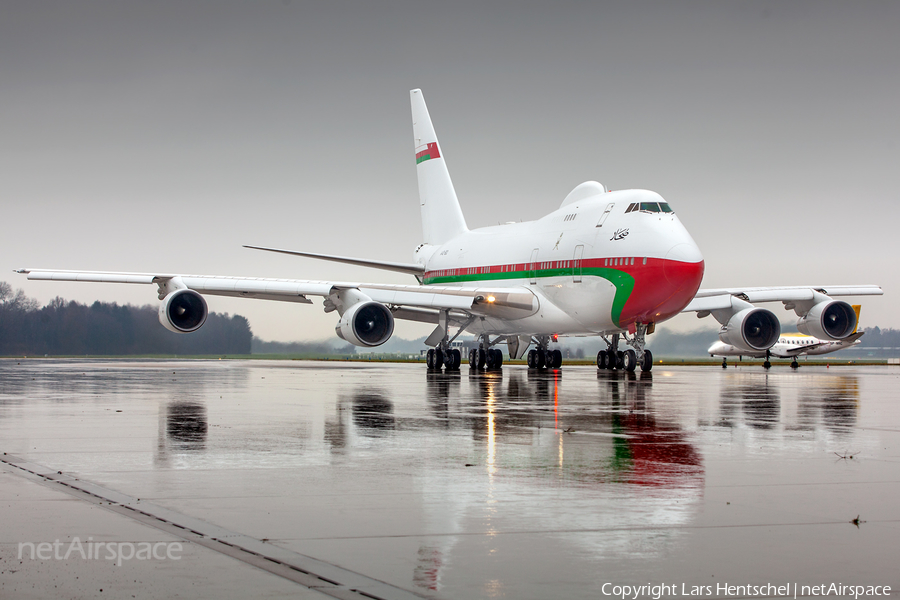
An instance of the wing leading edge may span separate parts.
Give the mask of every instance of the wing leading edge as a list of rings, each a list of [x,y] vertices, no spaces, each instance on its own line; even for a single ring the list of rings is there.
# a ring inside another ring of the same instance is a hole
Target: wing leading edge
[[[41,280],[106,283],[157,284],[160,300],[174,289],[190,289],[202,294],[261,299],[309,304],[313,303],[307,296],[316,296],[328,299],[346,290],[358,290],[373,300],[394,308],[397,318],[437,323],[438,310],[459,311],[472,315],[505,318],[523,318],[536,313],[540,305],[537,298],[528,288],[465,288],[461,287],[381,284],[218,276],[92,271],[77,271],[30,269],[19,269],[18,273],[26,275],[29,280]]]

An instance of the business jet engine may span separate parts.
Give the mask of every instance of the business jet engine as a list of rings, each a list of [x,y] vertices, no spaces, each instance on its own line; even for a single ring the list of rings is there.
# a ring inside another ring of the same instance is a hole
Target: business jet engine
[[[822,339],[839,340],[843,339],[850,335],[857,327],[857,316],[851,305],[843,301],[829,300],[819,302],[813,306],[805,315],[801,316],[797,323],[798,329],[801,333]]]
[[[394,325],[394,319],[390,310],[383,304],[373,301],[355,303],[345,311],[335,328],[336,333],[340,338],[357,346],[369,347],[378,346],[386,342],[392,336]]]
[[[208,315],[208,306],[202,295],[190,289],[180,289],[166,295],[159,307],[159,321],[167,329],[176,333],[188,333],[196,331],[205,323]]]
[[[752,307],[743,309],[732,316],[727,322],[723,324],[719,332],[719,338],[723,342],[745,351],[763,351],[772,347],[777,341],[780,335],[780,324],[774,313],[765,309]]]

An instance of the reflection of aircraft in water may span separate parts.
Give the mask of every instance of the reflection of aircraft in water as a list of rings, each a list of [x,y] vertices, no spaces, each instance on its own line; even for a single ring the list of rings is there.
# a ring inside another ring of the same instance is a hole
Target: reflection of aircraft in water
[[[412,577],[419,589],[439,590],[446,566],[485,551],[484,546],[510,548],[516,544],[515,536],[503,536],[520,530],[547,531],[545,552],[572,552],[589,560],[624,553],[656,554],[677,542],[681,526],[691,521],[703,491],[704,471],[701,454],[678,424],[657,413],[652,402],[652,379],[599,371],[599,394],[567,394],[562,372],[509,370],[505,372],[474,372],[468,376],[435,372],[422,384],[427,403],[420,412],[406,413],[373,388],[363,387],[341,397],[330,435],[342,430],[343,443],[327,438],[334,445],[369,447],[403,433],[406,438],[422,430],[440,431],[439,442],[417,450],[416,460],[404,463],[404,469],[413,469],[414,493],[420,495],[423,538]],[[593,508],[575,524],[566,508],[587,504]],[[574,536],[564,533],[575,528],[603,534]],[[492,532],[483,536],[461,535],[471,531]],[[629,511],[620,511],[623,502],[631,506]]]
[[[714,423],[719,426],[733,427],[742,422],[755,429],[775,429],[780,423],[790,430],[812,431],[822,427],[835,432],[845,432],[850,430],[857,420],[859,397],[859,383],[857,377],[850,375],[820,375],[805,377],[800,383],[792,374],[790,387],[780,386],[778,379],[770,375],[743,373],[732,373],[723,380],[723,387],[720,394],[720,419]],[[796,417],[792,417],[790,398],[783,397],[797,390]]]
[[[204,403],[198,401],[182,400],[175,400],[160,408],[160,421],[156,460],[157,464],[167,464],[171,455],[176,454],[202,451],[206,449],[208,430],[208,424],[207,409]]]

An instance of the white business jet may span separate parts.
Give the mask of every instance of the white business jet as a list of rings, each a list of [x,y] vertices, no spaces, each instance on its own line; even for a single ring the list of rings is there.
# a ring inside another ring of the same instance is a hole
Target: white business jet
[[[360,347],[376,347],[391,338],[395,318],[435,324],[434,332],[426,339],[428,369],[459,370],[463,357],[451,344],[464,330],[477,336],[478,345],[468,356],[471,369],[500,369],[504,357],[497,345],[506,344],[511,358],[526,357],[529,368],[559,368],[563,357],[553,343],[561,336],[601,336],[607,347],[596,356],[599,368],[650,371],[653,361],[644,339],[658,324],[686,310],[714,316],[722,325],[721,340],[747,350],[765,350],[777,341],[781,328],[772,312],[751,305],[753,299],[786,302],[818,338],[843,339],[856,325],[851,306],[828,296],[882,294],[877,286],[810,287],[698,290],[705,268],[700,250],[667,202],[657,193],[644,190],[609,191],[594,180],[578,185],[555,211],[535,221],[469,229],[463,215],[422,94],[418,88],[410,92],[424,242],[415,249],[413,263],[398,263],[251,246],[258,249],[406,273],[418,279],[415,285],[191,275],[172,273],[133,273],[20,269],[30,280],[43,280],[155,284],[158,289],[160,323],[172,332],[189,333],[202,326],[209,311],[205,296],[220,295],[311,304],[310,296],[323,297],[325,312],[338,312],[337,336]],[[619,351],[620,340],[631,348]]]
[[[849,348],[860,343],[860,339],[864,333],[855,329],[850,335],[840,340],[824,340],[812,336],[795,333],[783,333],[772,347],[763,351],[746,351],[720,341],[713,343],[708,350],[709,356],[723,356],[722,368],[727,368],[727,357],[738,357],[747,356],[757,358],[765,358],[763,365],[768,370],[771,366],[770,357],[786,359],[791,359],[791,368],[795,369],[799,368],[798,357],[804,355],[823,355]],[[861,305],[853,305],[852,308],[858,321]]]

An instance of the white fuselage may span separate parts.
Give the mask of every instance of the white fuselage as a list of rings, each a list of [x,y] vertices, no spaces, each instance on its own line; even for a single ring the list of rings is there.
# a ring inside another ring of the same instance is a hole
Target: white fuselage
[[[657,323],[678,314],[692,299],[701,282],[704,262],[698,246],[673,212],[661,212],[660,203],[669,207],[658,193],[644,190],[628,190],[598,194],[569,202],[539,220],[468,230],[438,246],[424,245],[416,250],[415,261],[426,266],[424,283],[470,287],[523,287],[532,291],[541,305],[535,314],[515,321],[485,318],[467,328],[474,333],[591,334],[628,330],[635,323]]]
[[[803,355],[822,355],[831,353],[854,346],[860,343],[859,337],[855,336],[851,339],[834,341],[828,340],[821,340],[815,337],[799,334],[782,334],[776,343],[769,350],[770,356],[787,359]],[[721,341],[717,341],[708,348],[708,353],[712,356],[728,357],[733,356],[747,356],[761,358],[766,356],[766,352],[751,352],[743,351]]]

